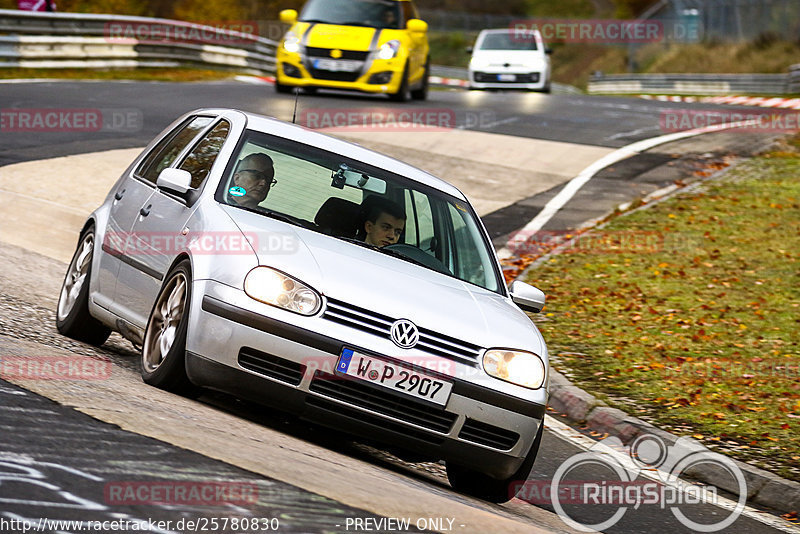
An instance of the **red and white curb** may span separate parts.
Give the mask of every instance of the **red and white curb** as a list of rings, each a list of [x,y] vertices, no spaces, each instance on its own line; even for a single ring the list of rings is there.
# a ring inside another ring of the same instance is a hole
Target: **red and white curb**
[[[800,98],[759,97],[741,96],[711,96],[703,97],[681,96],[655,95],[639,95],[639,98],[651,100],[674,102],[696,102],[717,104],[738,105],[800,110]]]
[[[465,80],[450,78],[446,78],[435,76],[430,76],[429,81],[431,84],[444,86],[465,87],[465,88],[469,86],[469,82]],[[236,80],[247,83],[259,84],[264,83],[271,84],[275,84],[275,77],[271,76],[256,76],[240,75],[235,77]]]

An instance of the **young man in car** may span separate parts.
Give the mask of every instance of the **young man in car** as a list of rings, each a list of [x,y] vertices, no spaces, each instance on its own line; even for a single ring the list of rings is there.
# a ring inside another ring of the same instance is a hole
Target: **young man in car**
[[[383,247],[397,242],[405,226],[406,216],[404,210],[397,204],[387,199],[377,199],[369,208],[366,214],[366,218],[363,226],[364,240],[367,243],[377,247]]]

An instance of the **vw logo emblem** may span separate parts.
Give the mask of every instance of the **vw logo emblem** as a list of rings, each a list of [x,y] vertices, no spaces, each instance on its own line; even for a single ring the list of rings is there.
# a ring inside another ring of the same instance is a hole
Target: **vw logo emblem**
[[[419,339],[419,332],[415,324],[409,320],[405,319],[399,319],[392,324],[391,331],[391,340],[397,345],[402,348],[408,349],[414,347],[417,343]]]

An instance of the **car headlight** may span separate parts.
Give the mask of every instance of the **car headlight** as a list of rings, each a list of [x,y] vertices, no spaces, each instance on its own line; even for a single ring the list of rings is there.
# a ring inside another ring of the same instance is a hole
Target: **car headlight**
[[[284,50],[290,53],[298,53],[300,50],[300,39],[297,35],[292,32],[288,32],[284,40],[283,45]]]
[[[489,67],[489,60],[482,58],[472,58],[470,61],[470,67],[473,69],[483,69]]]
[[[487,350],[483,358],[484,370],[491,376],[531,389],[537,389],[543,386],[546,374],[545,365],[539,356],[530,352],[502,349]]]
[[[400,48],[400,42],[397,40],[392,40],[383,44],[380,48],[378,54],[378,58],[384,60],[388,60],[393,58],[397,56]]]
[[[281,272],[265,266],[260,266],[253,269],[245,276],[244,289],[247,295],[256,300],[297,313],[304,315],[314,315],[321,308],[321,297],[316,291],[299,281]]]

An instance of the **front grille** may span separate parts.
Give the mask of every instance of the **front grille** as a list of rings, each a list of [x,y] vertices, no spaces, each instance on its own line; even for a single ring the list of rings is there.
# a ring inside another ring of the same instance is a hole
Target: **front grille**
[[[501,450],[509,450],[515,445],[519,438],[517,433],[491,425],[467,418],[458,437],[461,439]]]
[[[244,346],[240,351],[238,357],[238,362],[244,368],[296,386],[300,384],[306,367],[298,363],[273,355],[261,352]]]
[[[433,431],[445,434],[449,432],[458,415],[446,411],[442,408],[418,401],[412,398],[399,396],[381,388],[372,386],[355,379],[333,375],[317,371],[312,380],[310,391],[336,399],[351,405],[382,414]]]
[[[368,424],[399,434],[436,445],[441,445],[445,440],[445,438],[417,429],[348,407],[320,397],[309,397],[306,401],[308,405],[323,409]]]
[[[514,74],[514,80],[499,80],[498,74],[494,73],[474,72],[473,75],[475,82],[484,83],[537,83],[539,80],[539,73],[534,73]]]
[[[333,299],[328,299],[323,318],[385,338],[390,339],[391,326],[396,319]],[[478,346],[440,334],[428,329],[419,328],[419,340],[416,346],[420,350],[474,367],[478,367],[478,359],[482,349]]]
[[[369,53],[368,51],[340,50],[341,54],[340,59],[355,60],[365,61]],[[306,55],[310,57],[331,58],[331,49],[314,47],[305,47]]]
[[[353,82],[357,80],[361,74],[360,71],[353,72],[337,71],[331,71],[309,68],[309,72],[312,77],[317,79],[324,80],[348,82]]]

